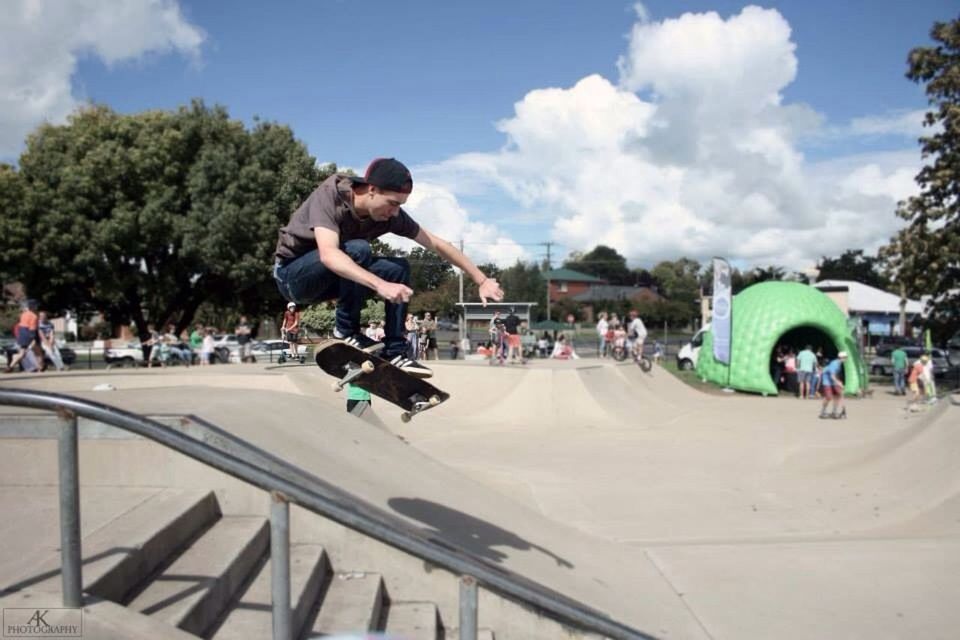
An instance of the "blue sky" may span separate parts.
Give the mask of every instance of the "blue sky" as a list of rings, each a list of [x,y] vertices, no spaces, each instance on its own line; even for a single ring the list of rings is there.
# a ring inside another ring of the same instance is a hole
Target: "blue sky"
[[[59,121],[78,103],[90,99],[124,112],[176,107],[195,97],[226,106],[233,116],[249,122],[254,115],[288,124],[317,159],[361,170],[372,156],[394,155],[412,166],[417,187],[408,209],[427,226],[456,241],[462,237],[477,260],[532,259],[543,253],[534,243],[551,240],[560,254],[606,242],[641,266],[669,257],[725,255],[744,265],[779,263],[798,269],[848,248],[876,249],[896,230],[895,201],[907,195],[920,162],[916,141],[925,95],[904,76],[908,49],[928,43],[931,24],[957,17],[956,3],[937,0],[764,3],[649,0],[638,4],[602,0],[431,2],[308,0],[281,3],[166,0],[108,3],[85,0],[62,2],[21,0],[0,22],[0,54],[15,71],[0,101],[0,157],[14,160],[25,132],[44,119]]]

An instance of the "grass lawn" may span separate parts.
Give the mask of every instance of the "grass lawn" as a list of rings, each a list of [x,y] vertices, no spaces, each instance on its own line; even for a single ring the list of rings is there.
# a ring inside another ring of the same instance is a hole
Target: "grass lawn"
[[[721,388],[711,383],[703,382],[698,376],[695,370],[680,370],[677,365],[676,359],[666,358],[661,363],[662,368],[693,388],[707,393],[719,395],[725,395]]]

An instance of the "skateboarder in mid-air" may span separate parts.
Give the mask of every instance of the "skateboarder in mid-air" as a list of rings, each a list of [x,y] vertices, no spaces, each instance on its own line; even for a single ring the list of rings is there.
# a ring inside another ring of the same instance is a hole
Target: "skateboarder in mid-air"
[[[288,224],[279,230],[274,276],[283,298],[301,305],[337,298],[334,336],[363,350],[377,343],[361,332],[360,315],[366,298],[373,292],[385,299],[385,335],[381,355],[397,367],[420,377],[432,376],[431,370],[408,357],[404,323],[411,295],[409,264],[405,258],[374,256],[369,241],[389,232],[410,238],[460,269],[478,285],[481,302],[503,300],[503,291],[495,279],[486,277],[471,260],[448,242],[434,235],[414,221],[403,208],[413,188],[412,176],[406,166],[393,158],[378,158],[371,162],[363,178],[334,174],[324,181],[292,215]]]

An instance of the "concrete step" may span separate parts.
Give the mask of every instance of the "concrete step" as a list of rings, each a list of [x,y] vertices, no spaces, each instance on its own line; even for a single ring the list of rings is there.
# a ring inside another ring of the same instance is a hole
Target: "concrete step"
[[[147,614],[190,633],[201,635],[222,615],[226,607],[266,552],[269,541],[269,527],[266,518],[250,516],[229,516],[221,519],[158,576],[151,580],[144,590],[129,603],[131,609]]]
[[[271,638],[272,631],[271,563],[268,559],[212,637],[218,640],[230,639],[243,640],[258,638]],[[293,623],[294,637],[298,637],[318,599],[329,570],[329,563],[322,546],[314,544],[291,545],[290,554],[291,602],[293,609]]]
[[[477,640],[495,640],[495,634],[493,630],[486,628],[479,628],[477,631]],[[459,638],[459,627],[447,627],[445,630],[445,638]],[[572,638],[580,637],[575,634],[568,637]]]
[[[383,582],[380,574],[365,572],[334,573],[315,621],[307,638],[320,638],[326,635],[354,633],[362,633],[375,630],[379,622],[383,604]]]
[[[145,501],[112,522],[85,537],[81,542],[83,562],[83,587],[86,592],[104,599],[121,602],[134,586],[157,569],[169,557],[221,516],[215,493],[168,489]],[[60,591],[61,585],[59,553],[54,553],[40,562],[36,568],[19,577],[14,585],[8,585],[8,590],[26,587],[36,591]],[[58,526],[55,521],[49,526]]]
[[[438,612],[435,604],[424,602],[391,602],[388,608],[385,629],[386,635],[407,640],[438,640]]]
[[[113,602],[92,596],[85,597],[83,609],[64,608],[59,593],[41,592],[25,589],[0,598],[0,610],[4,611],[5,625],[23,624],[38,610],[43,612],[43,621],[62,632],[57,638],[79,637],[101,640],[153,640],[159,638],[166,640],[197,640],[194,636]],[[18,635],[15,629],[6,629],[0,633],[1,638],[26,637],[55,637],[41,630]],[[67,625],[81,625],[81,630],[70,629]]]

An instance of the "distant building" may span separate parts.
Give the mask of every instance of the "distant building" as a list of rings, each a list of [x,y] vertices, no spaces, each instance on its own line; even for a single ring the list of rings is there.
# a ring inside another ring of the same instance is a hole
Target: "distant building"
[[[544,274],[544,278],[549,281],[549,296],[551,301],[557,301],[584,293],[593,285],[606,285],[606,281],[600,278],[569,269],[562,268],[549,271]]]
[[[901,305],[901,296],[855,281],[837,280],[823,280],[812,285],[827,295],[850,318],[857,318],[871,335],[900,335],[905,331],[899,324]],[[903,304],[907,325],[919,325],[923,315],[924,305],[920,301],[905,299]]]
[[[592,322],[598,310],[595,303],[601,303],[613,301],[623,301],[638,302],[663,300],[662,296],[653,287],[614,285],[608,284],[606,280],[569,269],[558,269],[547,272],[544,276],[550,279],[550,302],[566,299],[579,303],[585,322]]]

